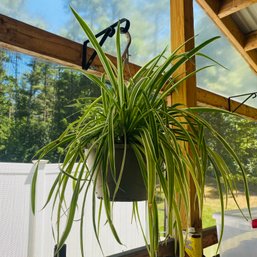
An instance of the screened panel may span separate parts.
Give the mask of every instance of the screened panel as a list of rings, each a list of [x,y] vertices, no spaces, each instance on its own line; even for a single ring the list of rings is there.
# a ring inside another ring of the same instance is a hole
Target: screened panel
[[[69,5],[75,8],[87,22],[96,34],[120,19],[125,18],[129,19],[131,23],[130,32],[132,39],[132,43],[130,47],[130,61],[141,65],[146,61],[160,52],[170,43],[169,0],[164,0],[160,2],[152,0],[151,1],[145,0],[140,1],[132,0],[119,1],[113,0],[109,1],[101,0],[84,1],[80,0],[39,0],[35,1],[31,0],[4,0],[0,2],[0,13],[41,28],[54,33],[82,43],[86,38],[82,30],[75,19],[70,10]],[[115,40],[109,38],[104,45],[105,50],[111,54],[115,54]]]
[[[238,117],[233,115],[210,112],[202,115],[213,127],[217,131],[219,132],[235,151],[243,165],[247,174],[247,179],[249,184],[250,194],[250,203],[252,208],[257,206],[257,162],[256,158],[257,136],[257,122]],[[205,193],[203,211],[203,227],[205,228],[217,225],[216,221],[213,217],[213,213],[221,213],[220,198],[215,175],[213,167],[209,164],[208,166],[206,180]],[[235,162],[230,159],[227,152],[210,134],[206,133],[207,142],[210,148],[215,151],[227,161],[229,169],[231,170],[231,177],[233,180],[234,192],[237,201],[240,208],[247,208],[247,205],[244,190],[245,190],[244,185],[243,178]],[[224,183],[221,179],[221,184],[223,189],[224,197],[225,210],[237,210],[238,208],[231,194],[230,193],[226,200]],[[216,251],[216,245],[208,249],[208,247],[205,251],[206,256],[214,256]]]
[[[30,162],[38,149],[47,143],[57,138],[67,126],[79,116],[81,111],[84,107],[87,97],[96,97],[100,95],[100,89],[95,85],[81,73],[64,67],[47,62],[25,55],[1,49],[0,52],[0,104],[1,108],[0,117],[0,161],[10,162]],[[59,161],[57,151],[47,158],[54,163]],[[63,150],[59,148],[59,154]]]

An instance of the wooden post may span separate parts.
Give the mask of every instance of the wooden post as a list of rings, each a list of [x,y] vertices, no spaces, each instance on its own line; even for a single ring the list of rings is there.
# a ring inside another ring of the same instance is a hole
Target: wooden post
[[[183,44],[190,38],[194,37],[194,30],[193,7],[193,0],[170,0],[171,31],[171,46],[172,50],[174,50]],[[192,76],[184,81],[177,92],[172,95],[169,102],[175,103],[177,102],[189,107],[196,106],[196,76]],[[196,192],[193,182],[190,177],[190,214],[190,226],[195,227],[197,231],[202,228],[201,220],[199,216],[199,212],[197,203],[195,198]],[[175,76],[184,76],[190,73],[195,70],[195,63],[194,59],[193,59],[181,66],[176,72]],[[190,49],[194,48],[194,38],[184,45],[180,52],[188,51]],[[181,210],[181,216],[183,217],[187,216],[182,212],[186,211]]]
[[[193,0],[170,0],[171,18],[171,46],[172,50],[173,50],[182,45],[186,41],[194,36],[194,31],[193,8]],[[183,103],[188,106],[196,106],[196,76],[192,76],[186,80],[179,90],[178,94],[174,94],[172,97],[173,100],[177,102]],[[194,59],[193,61],[188,62],[184,65],[182,65],[175,75],[181,75],[183,76],[195,70]],[[194,38],[187,43],[185,45],[181,50],[182,53],[190,49],[194,48]]]

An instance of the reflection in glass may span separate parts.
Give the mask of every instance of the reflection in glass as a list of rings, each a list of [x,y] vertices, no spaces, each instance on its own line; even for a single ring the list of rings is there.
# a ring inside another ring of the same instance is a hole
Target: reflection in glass
[[[70,122],[74,121],[81,113],[81,109],[85,107],[85,96],[89,100],[100,95],[100,89],[90,81],[81,73],[47,62],[21,54],[0,49],[0,103],[1,107],[0,118],[0,161],[30,162],[37,150],[50,141],[54,140],[60,135]],[[57,158],[57,153],[53,153],[48,159],[55,162],[61,161]],[[59,151],[63,151],[60,147]]]
[[[211,57],[227,68],[225,69],[216,65],[202,72],[197,75],[198,86],[218,94],[228,97],[234,95],[247,93],[256,91],[256,87],[257,79],[256,74],[252,71],[248,65],[238,52],[221,32],[210,18],[204,12],[198,4],[194,3],[194,8],[195,24],[196,44],[202,42],[207,39],[218,35],[218,36],[222,37],[204,49],[205,53],[206,54]],[[204,59],[205,58],[196,58],[197,68],[201,67],[207,64]],[[247,102],[248,105],[257,106],[257,101],[255,99]]]
[[[160,52],[170,43],[169,12],[169,0],[158,1],[150,0],[140,0],[142,1],[130,0],[119,1],[113,0],[109,1],[103,0],[40,0],[35,1],[31,0],[2,0],[0,3],[0,13],[7,15],[30,24],[71,39],[81,43],[86,40],[84,33],[75,20],[69,8],[69,5],[73,6],[88,23],[96,34],[121,18],[126,18],[130,20],[131,24],[130,33],[132,37],[132,43],[130,49],[130,61],[141,65],[146,61]],[[111,54],[115,54],[115,41],[108,39],[108,41],[104,46],[105,50]]]

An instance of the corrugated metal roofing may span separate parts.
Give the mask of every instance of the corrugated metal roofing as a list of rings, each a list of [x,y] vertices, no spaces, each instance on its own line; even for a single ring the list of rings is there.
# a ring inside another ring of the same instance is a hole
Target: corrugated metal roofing
[[[257,4],[254,4],[233,14],[232,17],[234,20],[236,22],[243,33],[247,34],[249,33],[257,30]]]

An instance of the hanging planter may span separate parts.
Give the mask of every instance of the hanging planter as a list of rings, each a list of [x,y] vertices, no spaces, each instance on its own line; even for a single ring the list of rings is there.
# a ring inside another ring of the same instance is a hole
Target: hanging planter
[[[95,179],[96,181],[96,194],[98,198],[103,199],[104,197],[105,186],[106,190],[109,193],[108,197],[112,201],[130,202],[141,201],[147,200],[147,194],[145,185],[138,161],[136,156],[131,146],[127,146],[124,162],[124,166],[122,169],[122,164],[124,156],[125,149],[123,144],[115,144],[115,171],[111,170],[110,165],[106,171],[105,166],[101,163],[99,164],[97,174]],[[87,161],[89,169],[91,169],[95,160],[96,151],[92,151],[88,157]]]
[[[222,178],[226,193],[230,191],[234,197],[230,167],[223,158],[206,144],[204,131],[208,130],[225,148],[238,167],[244,179],[246,201],[249,208],[249,195],[245,171],[235,152],[219,134],[205,120],[198,116],[196,112],[213,110],[209,108],[186,108],[178,103],[167,107],[166,99],[171,94],[188,78],[204,68],[198,70],[182,78],[173,79],[179,68],[196,55],[210,59],[199,51],[217,38],[213,38],[206,41],[185,53],[179,52],[183,46],[167,57],[164,51],[148,62],[128,81],[124,77],[124,65],[121,52],[120,33],[116,35],[117,66],[110,61],[87,24],[76,12],[72,10],[94,48],[103,67],[105,74],[100,78],[94,75],[86,73],[85,75],[101,88],[101,97],[88,99],[88,103],[77,120],[69,125],[60,137],[41,149],[38,154],[40,160],[51,151],[61,146],[66,150],[60,173],[56,179],[49,193],[48,200],[54,199],[54,208],[58,209],[57,215],[58,229],[61,222],[62,217],[66,218],[66,225],[63,232],[57,229],[58,249],[61,249],[69,234],[80,202],[88,200],[89,187],[93,187],[92,212],[92,219],[95,229],[95,234],[99,241],[99,236],[96,224],[97,214],[101,217],[101,210],[105,209],[107,223],[118,243],[122,244],[114,225],[112,211],[112,201],[135,201],[147,199],[147,210],[148,239],[144,234],[150,257],[157,257],[160,233],[159,229],[158,194],[157,185],[161,190],[167,206],[167,237],[174,237],[178,240],[180,249],[184,249],[184,239],[182,231],[182,218],[180,214],[181,204],[185,210],[185,222],[190,221],[190,194],[191,190],[189,184],[193,183],[196,190],[196,198],[201,212],[203,202],[205,178],[208,161],[213,166],[221,201],[221,210],[224,214],[223,192],[220,179]],[[73,194],[70,202],[65,201],[68,180],[72,180]],[[37,174],[36,170],[32,185],[32,208],[35,212],[35,190]],[[103,199],[100,211],[96,210],[95,195]],[[85,204],[83,204],[80,222],[83,232],[84,212]],[[138,218],[136,203],[133,207],[133,217]],[[180,250],[180,257],[185,254]],[[65,209],[65,215],[60,211]],[[190,183],[188,173],[192,179]],[[122,142],[124,148],[119,145]],[[88,152],[84,153],[88,146]],[[224,110],[215,110],[220,112]]]

